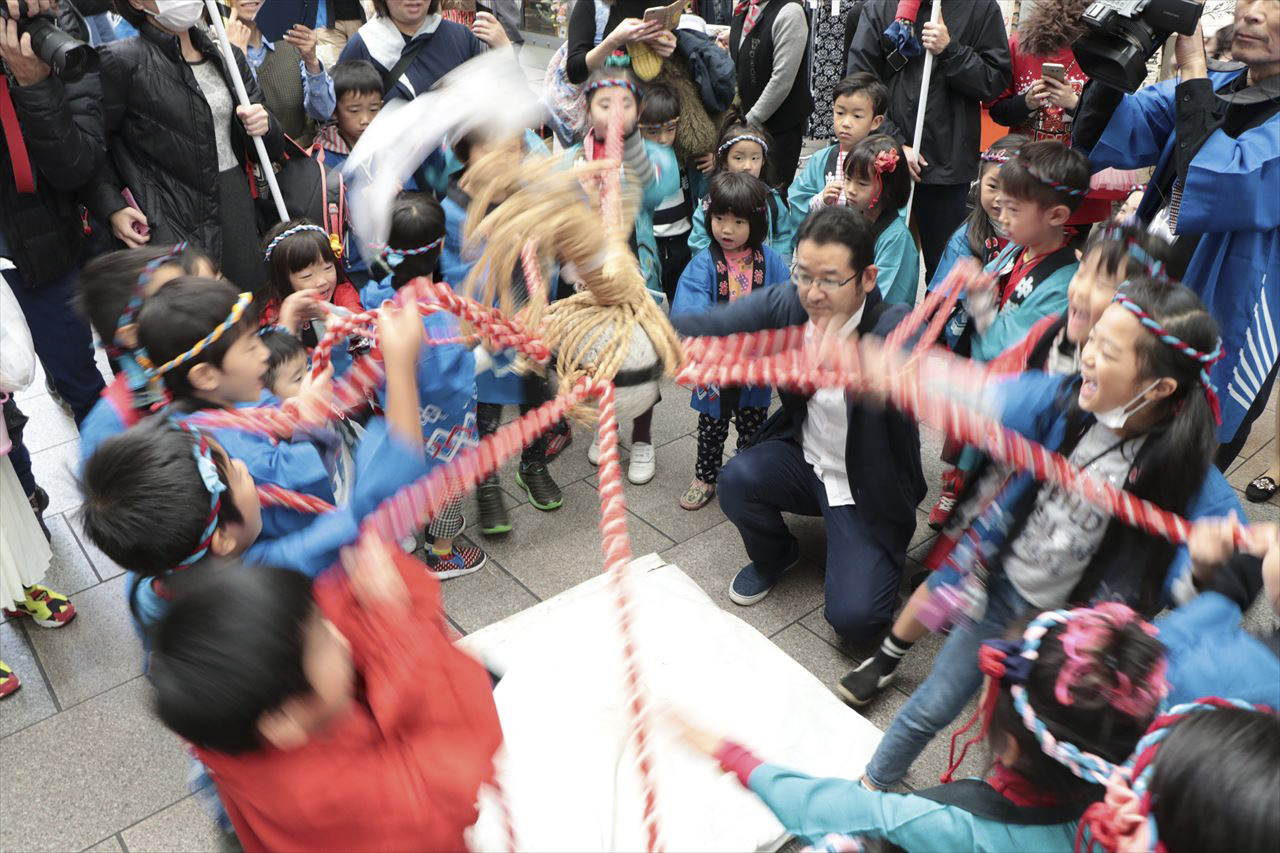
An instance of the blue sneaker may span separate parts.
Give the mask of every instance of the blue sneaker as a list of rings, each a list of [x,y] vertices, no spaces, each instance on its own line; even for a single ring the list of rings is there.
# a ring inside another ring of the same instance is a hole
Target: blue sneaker
[[[798,559],[777,573],[759,570],[754,563],[747,564],[736,574],[731,583],[729,593],[730,600],[741,606],[751,606],[766,597],[784,572],[792,568],[798,563]]]

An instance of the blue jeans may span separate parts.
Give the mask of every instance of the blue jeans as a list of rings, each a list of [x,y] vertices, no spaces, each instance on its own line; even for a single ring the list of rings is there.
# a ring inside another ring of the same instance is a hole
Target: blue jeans
[[[106,384],[94,360],[93,338],[87,323],[78,316],[71,304],[78,278],[78,272],[72,271],[58,281],[35,289],[26,289],[17,269],[7,269],[3,274],[21,308],[32,336],[35,351],[58,394],[71,410],[78,426],[98,400]]]
[[[905,553],[893,555],[880,544],[856,506],[830,506],[823,483],[804,459],[802,448],[791,440],[771,439],[745,449],[726,463],[720,474],[717,489],[722,510],[738,529],[749,557],[763,575],[780,574],[799,557],[799,547],[782,517],[783,512],[824,518],[828,542],[825,572],[824,617],[841,637],[853,643],[874,636],[888,626],[895,608]]]
[[[953,630],[935,660],[931,672],[894,718],[865,771],[871,782],[880,788],[888,788],[901,782],[913,762],[937,733],[946,727],[955,719],[982,684],[983,676],[978,667],[978,650],[984,641],[1002,636],[1011,625],[1033,607],[1019,594],[1004,574],[993,575],[989,588],[986,614],[980,622]]]

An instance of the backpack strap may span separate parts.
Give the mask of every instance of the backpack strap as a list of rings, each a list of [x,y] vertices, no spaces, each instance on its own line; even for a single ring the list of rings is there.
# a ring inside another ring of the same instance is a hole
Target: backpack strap
[[[432,39],[428,36],[413,44],[403,51],[399,59],[393,67],[382,76],[384,100],[395,87],[406,70],[418,55]]]
[[[952,806],[975,816],[1007,824],[1027,826],[1046,826],[1067,823],[1078,820],[1087,806],[1097,799],[1101,799],[1102,790],[1094,800],[1051,806],[1019,806],[1004,796],[983,780],[968,778],[916,792],[916,796],[945,805]]]

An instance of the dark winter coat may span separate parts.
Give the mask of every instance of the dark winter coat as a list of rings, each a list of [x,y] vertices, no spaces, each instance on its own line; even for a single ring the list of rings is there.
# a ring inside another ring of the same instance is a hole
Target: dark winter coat
[[[102,86],[105,97],[105,121],[110,155],[99,179],[87,189],[87,204],[104,221],[125,205],[120,192],[127,186],[147,217],[153,242],[168,243],[189,240],[217,259],[223,254],[217,185],[218,161],[211,111],[187,62],[182,57],[178,38],[147,25],[137,37],[110,43],[100,49]],[[223,73],[235,101],[234,86],[215,44],[198,28],[191,29],[192,43]],[[253,103],[263,104],[263,96],[242,53],[234,48],[237,70]],[[232,141],[242,165],[251,160],[252,142],[233,112]],[[264,140],[270,158],[283,156],[283,133],[274,116]]]

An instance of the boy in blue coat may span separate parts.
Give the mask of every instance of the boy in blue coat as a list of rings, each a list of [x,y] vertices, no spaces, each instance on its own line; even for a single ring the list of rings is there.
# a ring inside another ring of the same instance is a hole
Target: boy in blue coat
[[[770,189],[759,179],[743,172],[721,172],[712,177],[709,189],[709,211],[714,244],[695,255],[680,277],[672,307],[672,315],[707,311],[717,304],[732,302],[758,289],[788,282],[791,274],[780,256],[764,244],[768,226],[765,212]],[[731,418],[736,422],[740,451],[766,418],[772,391],[767,385],[724,389],[715,385],[695,387],[690,404],[698,413],[698,447],[694,479],[679,501],[686,510],[701,509],[714,496]]]
[[[265,538],[256,480],[243,461],[232,455],[209,431],[158,416],[104,442],[85,464],[80,485],[85,498],[82,523],[91,540],[112,559],[134,574],[128,590],[135,619],[145,628],[161,616],[183,570],[199,567],[206,557],[243,556],[247,562],[293,569],[314,576],[337,561],[339,549],[356,541],[361,521],[384,500],[427,473],[421,447],[415,367],[423,333],[416,311],[393,311],[379,320],[379,338],[387,374],[385,420],[373,419],[357,451],[357,474],[349,503],[319,515],[302,515],[307,523],[278,538]]]
[[[1036,322],[1046,316],[1062,313],[1066,307],[1068,286],[1079,263],[1065,224],[1089,188],[1089,164],[1082,154],[1057,142],[1043,141],[1025,145],[1000,168],[1000,218],[1010,243],[985,269],[998,277],[990,290],[965,294],[960,301],[961,308],[946,329],[948,345],[957,352],[985,363],[1025,337]]]
[[[821,390],[811,396],[782,391],[780,408],[720,473],[718,491],[721,508],[738,529],[751,562],[736,573],[730,585],[729,599],[744,607],[762,600],[799,559],[799,546],[784,522],[782,512],[824,517],[827,533],[824,616],[839,635],[854,642],[877,634],[892,618],[908,544],[916,524],[916,506],[925,494],[916,423],[890,408],[865,403],[835,390]],[[815,347],[825,335],[843,338],[865,335],[884,336],[907,314],[906,306],[888,306],[877,291],[872,236],[866,219],[844,206],[816,210],[799,227],[791,287],[768,287],[708,312],[673,315],[672,324],[683,335],[720,335],[805,325],[807,338]]]

